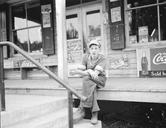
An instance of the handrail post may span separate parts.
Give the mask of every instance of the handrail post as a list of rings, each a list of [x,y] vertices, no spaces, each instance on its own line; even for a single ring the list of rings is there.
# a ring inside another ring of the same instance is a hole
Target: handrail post
[[[72,92],[70,91],[68,91],[68,119],[69,123],[68,121],[69,127],[69,128],[73,128],[73,103]]]
[[[1,111],[5,111],[6,106],[5,105],[5,95],[4,80],[4,69],[3,58],[4,60],[3,55],[3,47],[4,46],[0,45],[0,103],[1,107],[0,105],[1,108],[0,109]]]

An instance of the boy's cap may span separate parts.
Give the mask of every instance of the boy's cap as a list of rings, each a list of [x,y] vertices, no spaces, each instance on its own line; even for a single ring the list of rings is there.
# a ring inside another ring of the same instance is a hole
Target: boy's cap
[[[91,40],[89,44],[89,49],[92,45],[96,45],[100,48],[101,45],[100,44],[98,40]]]

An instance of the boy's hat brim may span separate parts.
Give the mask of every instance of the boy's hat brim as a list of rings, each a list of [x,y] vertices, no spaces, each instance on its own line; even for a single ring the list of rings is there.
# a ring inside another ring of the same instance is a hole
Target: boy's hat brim
[[[96,40],[91,40],[88,46],[89,46],[89,49],[92,45],[96,45],[100,47],[101,46],[99,42]]]

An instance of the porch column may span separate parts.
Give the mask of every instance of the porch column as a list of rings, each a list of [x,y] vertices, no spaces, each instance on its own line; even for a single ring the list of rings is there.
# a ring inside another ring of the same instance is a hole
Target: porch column
[[[56,7],[56,23],[57,39],[57,49],[58,65],[58,76],[62,79],[66,81],[67,81],[67,75],[68,77],[67,70],[68,72],[67,67],[67,51],[66,34],[66,13],[65,15],[66,9],[66,0],[55,0],[56,2],[55,1]]]
[[[65,81],[68,82],[68,75],[67,70],[68,72],[67,61],[67,50],[66,33],[66,13],[65,15],[66,7],[66,0],[56,0],[56,24],[57,40],[57,48],[58,64],[58,76]],[[72,94],[69,90],[68,93],[68,128],[73,128],[73,111],[72,98]]]

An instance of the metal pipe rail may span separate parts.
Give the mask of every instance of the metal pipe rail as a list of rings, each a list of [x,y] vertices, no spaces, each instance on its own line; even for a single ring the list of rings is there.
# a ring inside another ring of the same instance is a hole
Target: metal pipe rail
[[[7,41],[2,41],[4,42],[0,42],[0,47],[2,51],[2,46],[4,45],[8,45],[12,47],[20,53],[27,59],[37,66],[38,67],[43,71],[50,76],[65,88],[68,90],[68,106],[69,104],[68,110],[69,124],[69,128],[73,128],[73,116],[72,107],[73,109],[72,102],[72,94],[73,94],[81,100],[84,101],[87,99],[86,97],[80,94],[73,88],[66,83],[55,75],[55,74],[45,67],[38,62],[29,55],[26,53],[28,52],[26,52],[18,47],[18,46],[11,42]],[[5,106],[5,101],[4,103],[4,108]],[[1,57],[2,59],[4,58],[2,57]],[[3,87],[4,89],[4,86]]]
[[[13,43],[8,41],[2,41],[4,42],[0,42],[0,45],[8,45],[12,47],[20,53],[27,59],[29,60],[38,67],[42,70],[47,74],[50,76],[65,88],[69,91],[70,91],[77,97],[83,101],[87,100],[86,99],[86,97],[80,94],[73,88],[66,83],[64,81],[57,77],[57,76],[44,66],[42,65],[34,59],[23,50]]]

